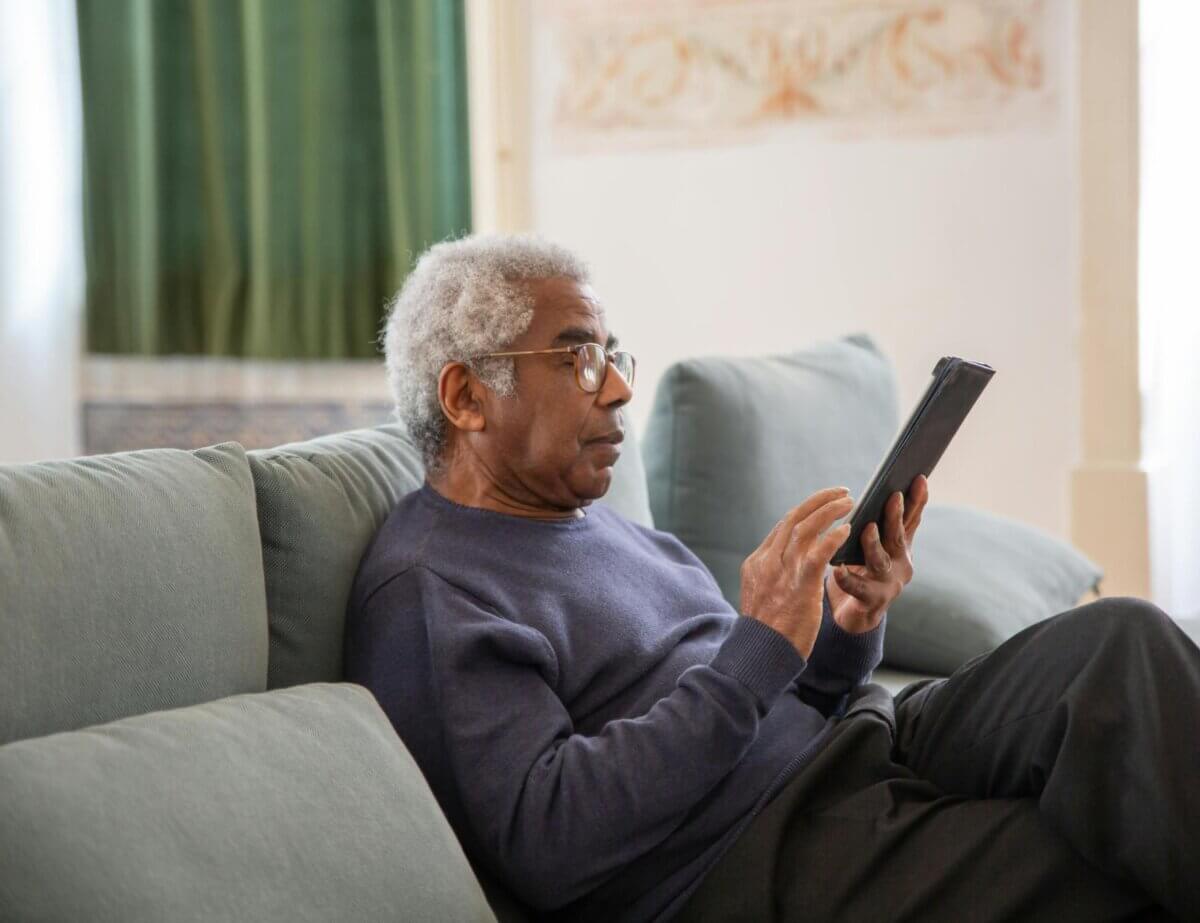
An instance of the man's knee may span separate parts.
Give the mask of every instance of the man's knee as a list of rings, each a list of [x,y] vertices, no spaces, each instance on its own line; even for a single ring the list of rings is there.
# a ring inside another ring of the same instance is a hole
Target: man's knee
[[[1117,596],[1102,598],[1063,614],[1075,630],[1080,630],[1103,637],[1141,635],[1155,635],[1171,628],[1174,622],[1163,610],[1149,601],[1138,597]]]

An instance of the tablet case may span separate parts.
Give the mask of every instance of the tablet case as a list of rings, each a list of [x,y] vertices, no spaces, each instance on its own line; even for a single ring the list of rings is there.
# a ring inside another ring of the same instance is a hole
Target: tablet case
[[[942,357],[934,367],[930,384],[886,456],[877,469],[850,515],[851,531],[846,541],[833,556],[832,564],[865,564],[860,535],[871,521],[879,523],[881,538],[884,534],[883,514],[887,499],[897,490],[906,493],[917,474],[930,475],[967,415],[994,374],[994,369],[985,364],[954,357]]]

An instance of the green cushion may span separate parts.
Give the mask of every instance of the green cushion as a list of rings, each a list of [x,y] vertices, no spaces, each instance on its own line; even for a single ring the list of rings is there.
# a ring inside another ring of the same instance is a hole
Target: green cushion
[[[1024,628],[1051,615],[1075,607],[1088,590],[1095,589],[1102,573],[1099,568],[1068,544],[1023,523],[977,510],[932,504],[926,510],[914,542],[914,578],[889,610],[885,644],[887,663],[903,669],[946,674],[973,657],[986,652]]]
[[[425,473],[419,452],[400,424],[391,424],[248,453],[257,495],[270,626],[269,688],[278,688],[301,683],[341,680],[345,612],[354,576],[367,545],[399,499],[422,484]],[[642,524],[650,524],[645,479],[636,440],[630,431],[606,502]]]
[[[741,564],[787,510],[821,487],[844,485],[857,492],[865,485],[898,429],[893,367],[866,336],[853,336],[787,355],[762,358],[697,358],[673,365],[659,382],[643,448],[655,527],[674,533],[705,562],[733,606],[739,603]]]
[[[0,742],[77,728],[151,710],[186,705],[266,688],[267,628],[261,558],[252,482],[243,450],[234,443],[191,452],[163,449],[0,468]]]
[[[148,714],[85,730],[9,744],[0,748],[0,920],[128,922],[213,920],[298,921],[495,920],[460,847],[419,770],[371,695],[360,686],[314,685],[229,698],[189,708]]]
[[[398,500],[423,482],[424,470],[420,454],[399,425],[391,424],[248,453],[256,490],[270,628],[269,688],[342,679],[342,646],[345,612],[353,579],[366,546]]]

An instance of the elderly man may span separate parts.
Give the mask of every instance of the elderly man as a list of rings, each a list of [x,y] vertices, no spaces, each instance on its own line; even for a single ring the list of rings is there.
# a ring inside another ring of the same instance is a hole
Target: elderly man
[[[865,567],[829,568],[853,502],[843,486],[818,491],[786,515],[743,565],[740,613],[728,606],[703,564],[671,535],[634,525],[601,505],[620,451],[636,365],[615,339],[582,262],[561,248],[527,237],[476,237],[437,245],[423,256],[395,301],[385,334],[388,367],[400,415],[427,458],[427,482],[397,506],[365,555],[354,588],[346,638],[346,676],[371,688],[416,759],[471,859],[548,918],[576,920],[1115,920],[1200,918],[1196,849],[1200,835],[1200,652],[1164,614],[1137,600],[1104,600],[1045,620],[942,680],[912,684],[894,698],[868,679],[881,658],[886,609],[912,575],[911,544],[929,493],[923,478],[890,500],[883,527],[864,534]]]

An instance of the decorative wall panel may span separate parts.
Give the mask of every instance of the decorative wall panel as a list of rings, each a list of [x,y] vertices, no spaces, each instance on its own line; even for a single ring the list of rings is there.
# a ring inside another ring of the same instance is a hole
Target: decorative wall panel
[[[781,0],[644,0],[640,2],[547,0],[540,7],[552,23],[556,80],[553,131],[558,143],[584,147],[692,143],[808,126],[847,136],[862,134],[938,134],[1046,123],[1056,108],[1055,70],[1047,60],[1051,22],[1044,0],[879,0],[875,2],[785,2]]]

